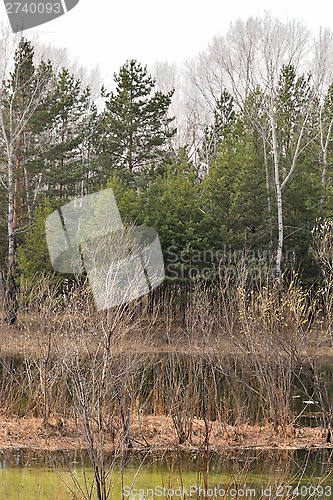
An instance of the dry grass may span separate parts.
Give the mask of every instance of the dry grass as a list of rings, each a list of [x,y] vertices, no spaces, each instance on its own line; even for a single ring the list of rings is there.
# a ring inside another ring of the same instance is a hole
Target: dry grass
[[[275,449],[286,450],[321,448],[333,449],[333,444],[327,444],[325,440],[326,434],[319,428],[312,428],[304,427],[295,429],[291,427],[283,436],[275,434],[272,426],[253,426],[245,424],[236,427],[228,425],[223,429],[218,421],[209,421],[211,440],[210,451],[222,451],[228,449],[241,449],[245,448],[265,450]],[[85,449],[84,432],[74,419],[61,420],[55,417],[50,418],[48,425],[45,429],[41,418],[11,418],[1,417],[0,422],[0,450],[5,450],[17,448],[24,448],[46,450],[72,450]],[[132,450],[199,450],[204,448],[205,424],[202,419],[194,419],[191,438],[186,444],[179,445],[171,417],[163,416],[141,415],[132,415],[132,424],[130,434]],[[105,451],[112,451],[119,445],[118,436],[114,437],[111,433],[106,433],[105,444]]]

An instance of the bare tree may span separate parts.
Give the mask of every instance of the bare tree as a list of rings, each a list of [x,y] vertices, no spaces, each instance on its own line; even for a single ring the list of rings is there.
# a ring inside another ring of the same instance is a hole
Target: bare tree
[[[300,155],[315,138],[306,132],[319,92],[327,78],[327,72],[333,59],[330,53],[325,52],[324,47],[330,45],[330,37],[328,32],[320,41],[313,41],[307,28],[297,21],[291,21],[284,23],[267,15],[263,18],[250,18],[246,21],[239,20],[232,24],[226,36],[216,37],[206,52],[199,55],[197,59],[188,64],[189,77],[209,107],[213,106],[224,87],[231,93],[239,110],[246,113],[249,109],[246,105],[250,96],[259,91],[262,96],[261,107],[268,129],[262,126],[262,120],[258,123],[257,116],[248,116],[254,127],[259,127],[259,132],[263,140],[266,161],[272,160],[277,213],[278,238],[276,256],[276,275],[280,278],[284,235],[283,210],[283,193],[293,174]],[[295,97],[295,92],[302,87],[303,95],[299,95],[298,111],[289,127],[289,150],[287,154],[281,135],[279,114],[283,105],[279,93],[279,85],[283,68],[293,68],[295,74],[294,95],[290,97],[289,105]],[[301,77],[308,72],[312,77]]]

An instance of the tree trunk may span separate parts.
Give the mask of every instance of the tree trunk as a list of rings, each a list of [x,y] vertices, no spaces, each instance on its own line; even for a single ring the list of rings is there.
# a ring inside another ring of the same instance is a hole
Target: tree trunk
[[[4,290],[3,293],[3,305],[5,322],[10,325],[14,324],[17,318],[18,303],[16,298],[17,290],[16,284],[12,273],[14,264],[15,245],[14,236],[14,191],[13,176],[12,153],[10,149],[8,156],[8,266],[6,278],[5,279],[2,272],[1,275],[2,286]]]
[[[326,191],[326,173],[328,164],[328,160],[327,155],[330,137],[332,132],[333,120],[331,120],[326,137],[325,144],[324,144],[322,132],[322,124],[321,127],[321,143],[323,154],[323,164],[321,174],[322,188],[321,207],[323,207],[325,201]]]
[[[271,221],[272,213],[272,206],[270,194],[270,184],[268,168],[267,155],[265,137],[263,137],[264,160],[265,164],[266,184],[267,199],[268,211],[269,220]],[[273,244],[273,234],[271,224],[270,225],[270,250]]]
[[[277,141],[276,126],[273,114],[272,113],[270,117],[271,121],[271,127],[273,147],[274,163],[275,184],[277,207],[278,231],[278,241],[276,259],[276,275],[278,279],[281,277],[281,267],[283,244],[283,238],[284,234],[283,217],[282,192],[279,175],[279,162]]]
[[[132,90],[131,89],[130,96],[130,119],[129,138],[129,150],[128,165],[128,169],[129,173],[132,173],[133,169],[132,162],[133,142],[133,120],[132,116],[133,104]]]
[[[21,133],[18,139],[17,146],[17,148],[18,152],[16,158],[16,174],[14,192],[14,203],[13,208],[14,206],[13,221],[13,227],[14,231],[17,226],[19,213],[19,206],[18,197],[20,181],[20,172],[22,159],[20,154],[19,152],[21,145],[22,139],[22,135]]]
[[[18,304],[16,296],[17,294],[17,289],[15,281],[12,273],[12,269],[8,269],[6,279],[0,267],[0,289],[2,297],[3,302],[4,320],[8,325],[12,325],[16,322],[17,318]]]

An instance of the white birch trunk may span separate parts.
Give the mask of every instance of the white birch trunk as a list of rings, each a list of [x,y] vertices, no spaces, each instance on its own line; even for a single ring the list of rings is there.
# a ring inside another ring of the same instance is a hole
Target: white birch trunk
[[[8,160],[7,158],[8,166],[8,272],[10,272],[12,267],[13,267],[14,261],[15,246],[14,245],[14,230],[13,226],[14,210],[14,191],[13,170],[12,151],[12,147],[10,147],[8,153]]]
[[[281,275],[281,268],[283,245],[284,230],[283,221],[283,211],[282,196],[282,192],[279,175],[279,157],[277,141],[277,135],[275,119],[271,109],[270,116],[271,126],[272,142],[273,146],[274,168],[274,177],[276,194],[277,208],[278,235],[277,251],[276,258],[276,275],[279,279]]]
[[[328,163],[327,153],[333,125],[333,118],[330,122],[326,136],[324,141],[323,127],[322,118],[320,113],[320,129],[321,143],[321,147],[323,154],[323,163],[321,173],[321,179],[323,192],[321,198],[321,206],[323,206],[325,201],[326,193],[326,174]]]

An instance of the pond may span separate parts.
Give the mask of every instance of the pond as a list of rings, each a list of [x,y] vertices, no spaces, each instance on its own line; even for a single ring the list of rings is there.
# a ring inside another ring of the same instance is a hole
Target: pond
[[[333,498],[332,450],[319,450],[277,451],[230,450],[224,453],[161,453],[153,455],[136,454],[127,459],[124,468],[120,467],[120,459],[112,456],[108,458],[108,472],[109,498],[116,500],[152,499],[201,498],[211,499],[234,498]],[[53,500],[89,498],[88,493],[92,483],[93,475],[86,457],[74,452],[41,454],[31,450],[17,449],[10,452],[0,452],[0,500],[52,499]],[[96,498],[95,490],[90,498]]]

